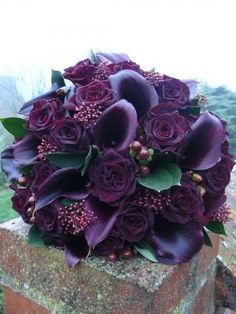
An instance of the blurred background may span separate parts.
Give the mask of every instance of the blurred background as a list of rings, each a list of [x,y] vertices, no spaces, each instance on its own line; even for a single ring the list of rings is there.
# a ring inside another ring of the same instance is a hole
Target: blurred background
[[[228,129],[230,133],[230,143],[232,152],[236,157],[236,65],[235,58],[236,54],[235,35],[236,25],[235,12],[236,0],[164,0],[115,0],[86,1],[72,0],[63,1],[59,0],[20,0],[1,0],[0,20],[0,117],[7,117],[16,115],[20,106],[24,102],[48,89],[50,82],[51,69],[61,70],[89,56],[90,51],[123,52],[127,54],[144,69],[148,70],[154,67],[161,73],[182,79],[196,79],[199,83],[199,92],[208,97],[208,109],[218,114],[228,122]],[[11,209],[11,193],[7,188],[5,175],[0,170],[0,223],[16,215]],[[12,139],[0,125],[0,151],[10,143]]]

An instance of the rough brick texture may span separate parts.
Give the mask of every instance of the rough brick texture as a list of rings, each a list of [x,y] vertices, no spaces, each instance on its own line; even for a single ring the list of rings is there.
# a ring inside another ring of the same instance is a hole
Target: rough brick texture
[[[32,302],[40,306],[39,314],[46,313],[44,309],[48,309],[49,313],[67,313],[126,314],[132,313],[139,314],[163,314],[167,313],[180,314],[190,313],[197,314],[214,314],[214,292],[215,260],[218,250],[219,240],[217,236],[212,237],[214,249],[205,248],[195,257],[191,263],[172,267],[150,262],[141,257],[136,257],[127,261],[108,262],[103,258],[90,258],[82,262],[73,269],[69,270],[64,261],[63,252],[53,248],[34,248],[28,245],[26,239],[28,228],[20,219],[16,219],[0,225],[0,265],[4,273],[1,281],[5,288],[5,293],[19,293],[25,301],[17,304],[18,312],[9,311],[5,313],[19,314],[22,307],[29,303],[28,307],[32,306]],[[11,296],[6,295],[5,312],[10,305]],[[21,297],[17,294],[17,300]]]

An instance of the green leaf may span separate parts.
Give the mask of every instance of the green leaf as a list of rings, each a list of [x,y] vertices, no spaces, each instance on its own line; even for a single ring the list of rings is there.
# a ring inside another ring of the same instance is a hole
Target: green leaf
[[[84,157],[79,154],[75,153],[69,153],[58,152],[54,153],[51,153],[47,154],[47,159],[55,165],[61,168],[71,167],[78,168],[82,167],[84,164]]]
[[[20,172],[26,175],[31,173],[32,170],[34,165],[30,164],[31,165],[27,165],[20,168]]]
[[[53,83],[57,83],[58,85],[58,87],[62,87],[66,85],[64,80],[60,71],[54,70],[52,68],[51,81],[52,85]]]
[[[142,240],[138,242],[137,245],[134,245],[134,248],[143,256],[149,260],[153,262],[158,262],[158,261],[153,253],[153,251],[149,244],[144,240]]]
[[[148,175],[143,177],[139,177],[138,179],[138,183],[147,188],[155,190],[159,192],[163,190],[169,189],[172,186],[181,184],[180,183],[181,176],[182,174],[180,169],[176,164],[172,163],[169,163],[165,162],[160,164],[158,168],[157,168]]]
[[[90,52],[91,57],[91,61],[96,65],[100,64],[99,63],[98,59],[97,59],[96,55],[93,51],[92,48]]]
[[[43,240],[41,236],[41,232],[37,226],[36,225],[32,225],[29,231],[28,236],[28,243],[33,246],[36,247],[46,247]]]
[[[201,111],[201,107],[199,106],[190,106],[185,109],[180,109],[179,112],[184,115],[199,115]]]
[[[210,221],[206,226],[206,228],[214,233],[225,235],[226,235],[225,228],[224,230],[224,226],[221,222],[215,221]]]
[[[13,135],[18,138],[20,138],[24,137],[25,134],[27,129],[26,126],[26,121],[23,119],[15,117],[10,117],[8,118],[0,118],[0,120],[2,124],[7,131]]]
[[[204,243],[206,246],[213,247],[211,240],[206,230],[203,228],[202,231],[203,231],[204,239]]]
[[[152,68],[151,68],[149,72],[155,72],[155,67],[154,67]]]
[[[73,202],[72,200],[68,199],[63,199],[61,202],[62,204],[66,206],[70,206]]]
[[[89,151],[86,157],[85,157],[83,169],[82,167],[81,172],[82,177],[86,172],[90,163],[91,159],[92,159],[93,151],[92,146],[90,146]]]

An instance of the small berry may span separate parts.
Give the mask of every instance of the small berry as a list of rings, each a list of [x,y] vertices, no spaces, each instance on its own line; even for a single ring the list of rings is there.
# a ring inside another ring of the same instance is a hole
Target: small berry
[[[148,150],[144,149],[141,149],[141,150],[138,155],[140,160],[145,160],[149,158],[149,154]]]
[[[29,199],[29,201],[28,199],[29,204],[34,205],[36,200],[35,198],[36,197],[32,195]]]
[[[150,156],[153,156],[154,154],[154,149],[150,148],[148,150]]]
[[[125,248],[122,252],[122,256],[127,259],[131,258],[133,255],[133,253],[131,249],[129,248]]]
[[[27,186],[28,182],[28,177],[24,175],[23,175],[18,179],[18,183],[19,185],[24,187]]]
[[[195,173],[193,173],[192,176],[192,180],[197,183],[201,183],[202,182],[202,178],[199,174]]]
[[[34,224],[33,223],[35,222],[35,217],[33,215],[30,219],[30,223]]]
[[[133,141],[131,144],[130,148],[133,150],[131,151],[138,152],[142,149],[142,144],[138,141]]]
[[[34,206],[32,206],[27,209],[27,213],[31,215],[34,211],[35,210]]]
[[[110,256],[109,254],[107,258],[108,260],[113,262],[117,260],[117,255],[114,251],[114,253],[111,253]]]
[[[199,186],[199,189],[201,196],[204,196],[206,192],[206,190],[203,186]]]
[[[139,168],[141,176],[147,176],[150,172],[150,170],[148,166],[146,165],[141,165]]]

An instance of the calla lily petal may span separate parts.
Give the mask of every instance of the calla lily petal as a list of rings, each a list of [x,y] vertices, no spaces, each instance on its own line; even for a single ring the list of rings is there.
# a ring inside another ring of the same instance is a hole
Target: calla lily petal
[[[20,172],[15,163],[14,160],[13,148],[11,147],[7,147],[1,154],[1,166],[2,170],[6,175],[9,181],[17,181],[21,175]]]
[[[90,248],[94,248],[94,247],[105,239],[114,225],[115,222],[118,215],[118,210],[113,207],[111,207],[105,203],[101,202],[97,199],[91,196],[89,196],[85,201],[86,207],[90,210],[94,212],[97,217],[97,219],[93,225],[85,232],[85,234],[88,244]]]
[[[19,141],[15,144],[12,145],[13,149],[14,161],[17,167],[20,167],[34,163],[35,163],[38,157],[38,152],[37,148],[40,143],[40,141],[37,137],[30,133],[27,133],[22,140]]]
[[[135,108],[137,112],[138,118],[142,117],[147,113],[149,109],[158,104],[158,96],[156,91],[154,87],[142,76],[136,72],[132,70],[122,70],[113,75],[109,75],[109,80],[111,84],[113,90],[116,92],[118,99],[125,99],[132,104]]]
[[[93,129],[93,133],[95,140],[96,144],[103,149],[112,148],[117,151],[121,151],[127,148],[131,141],[134,139],[138,125],[136,112],[134,108],[130,103],[123,99],[119,101],[107,108],[99,118],[96,124]]]
[[[51,175],[48,178],[45,182],[39,189],[36,195],[36,204],[34,208],[39,209],[47,205],[53,201],[58,197],[63,196],[73,200],[80,200],[86,197],[88,193],[85,188],[86,182],[85,176],[82,177],[80,171],[76,169],[72,168],[61,169],[56,171]]]
[[[220,159],[220,153],[221,147],[224,131],[221,121],[215,116],[206,111],[193,123],[192,127],[192,131],[187,138],[182,153],[183,158],[182,165],[183,167],[195,170],[203,170],[208,169],[214,166]]]
[[[80,258],[84,258],[88,255],[89,251],[88,245],[86,240],[83,236],[79,236],[77,237],[70,237],[66,240],[64,249],[65,259],[69,267],[73,267],[82,259]]]
[[[158,216],[156,219],[153,233],[149,234],[145,239],[149,244],[152,248],[155,256],[159,262],[169,265],[175,265],[181,263],[185,263],[189,262],[192,258],[201,248],[203,244],[203,234],[201,226],[197,222],[193,220],[185,224],[172,223],[167,220],[163,218]]]
[[[102,62],[113,63],[118,63],[128,61],[130,60],[128,56],[128,55],[121,53],[108,53],[98,52],[97,54],[96,52],[96,57],[100,64]]]
[[[56,91],[60,88],[58,84],[57,83],[53,83],[49,91],[37,97],[30,100],[23,104],[23,105],[19,111],[19,114],[22,114],[27,116],[27,114],[28,116],[33,107],[34,102],[39,100],[42,99],[50,97],[56,97]]]

